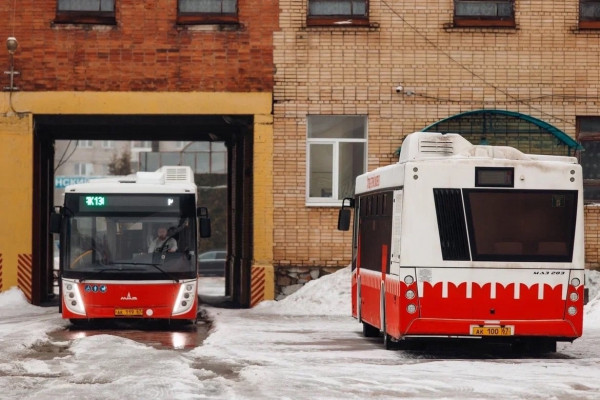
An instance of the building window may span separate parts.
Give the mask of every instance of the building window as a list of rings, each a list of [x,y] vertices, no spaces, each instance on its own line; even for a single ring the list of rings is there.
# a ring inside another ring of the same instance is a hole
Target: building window
[[[79,176],[89,176],[93,175],[93,169],[94,171],[93,164],[91,163],[75,163],[74,166],[74,175]]]
[[[516,27],[515,21],[514,0],[454,0],[454,26],[465,27]]]
[[[152,151],[152,141],[132,141],[131,144],[131,150],[134,151]]]
[[[306,200],[308,205],[338,205],[343,198],[354,196],[355,178],[366,171],[367,129],[367,116],[318,116],[314,115],[307,118],[307,191]]]
[[[579,28],[584,29],[600,29],[600,0],[580,0],[579,7]]]
[[[93,146],[94,142],[91,140],[78,140],[77,143],[77,147],[83,149],[88,148],[86,149],[93,148]]]
[[[217,24],[238,23],[238,17],[237,0],[178,0],[178,11],[177,22],[180,24]]]
[[[580,152],[580,163],[582,167],[584,186],[584,200],[597,202],[600,198],[600,116],[577,116],[577,138],[581,143],[585,151]]]
[[[110,140],[106,140],[102,141],[102,147],[106,149],[112,149],[114,146],[114,141]]]
[[[182,150],[178,151],[147,152],[139,154],[139,170],[146,171],[153,171],[165,165],[183,165],[190,166],[196,174],[227,174],[227,148],[224,142],[212,142],[196,141],[194,142],[185,142],[188,144]]]
[[[368,0],[308,0],[308,12],[307,25],[312,26],[337,26],[360,25],[368,25]]]
[[[115,0],[58,0],[55,22],[62,23],[78,23],[101,24],[116,24],[115,13]]]

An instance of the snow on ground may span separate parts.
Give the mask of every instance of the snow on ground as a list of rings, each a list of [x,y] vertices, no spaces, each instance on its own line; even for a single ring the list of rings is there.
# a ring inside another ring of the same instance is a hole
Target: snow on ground
[[[53,308],[40,308],[29,305],[19,290],[13,289],[0,294],[0,399],[188,399],[408,399],[599,399],[600,395],[600,300],[598,293],[600,273],[589,270],[587,282],[591,300],[586,307],[584,336],[573,343],[561,343],[555,355],[528,357],[483,354],[475,357],[469,352],[447,352],[385,351],[379,339],[363,339],[360,326],[350,315],[350,271],[346,269],[310,282],[294,294],[279,302],[265,302],[252,310],[206,309],[214,321],[213,330],[202,346],[189,351],[159,349],[124,338],[105,334],[80,338],[63,342],[53,339],[47,333],[67,326]]]
[[[281,301],[266,301],[259,304],[253,311],[284,315],[332,315],[347,316],[351,315],[350,288],[351,276],[349,267],[340,270],[335,273],[323,276],[320,279],[308,281],[302,288]]]

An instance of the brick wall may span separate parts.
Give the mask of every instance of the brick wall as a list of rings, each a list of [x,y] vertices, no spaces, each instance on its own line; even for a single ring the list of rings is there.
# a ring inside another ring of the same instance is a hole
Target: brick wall
[[[458,113],[483,108],[505,109],[531,115],[575,136],[575,117],[579,115],[600,115],[597,99],[600,87],[600,53],[598,49],[598,31],[577,31],[578,1],[516,1],[517,29],[477,29],[444,27],[452,22],[453,0],[427,0],[407,2],[373,0],[369,2],[371,27],[306,27],[306,0],[280,0],[280,29],[274,36],[275,85],[274,90],[274,170],[278,172],[274,179],[274,260],[278,267],[297,267],[346,266],[350,260],[351,234],[336,231],[337,207],[309,207],[305,206],[306,166],[306,116],[310,114],[360,114],[368,116],[368,170],[397,161],[393,154],[406,134]],[[395,87],[400,84],[405,88],[404,94],[396,94]]]
[[[72,90],[101,91],[271,91],[273,83],[272,32],[277,26],[277,0],[238,0],[240,27],[223,29],[218,26],[176,26],[177,0],[116,0],[116,26],[53,24],[57,0],[24,0],[16,2],[0,1],[0,39],[15,35],[21,45],[15,55],[15,67],[21,74],[17,79],[17,85],[23,91],[68,91]],[[0,51],[0,65],[8,65],[6,51]]]
[[[600,204],[591,204],[585,206],[585,259],[586,268],[596,269],[600,269],[600,263],[598,258],[600,247]]]

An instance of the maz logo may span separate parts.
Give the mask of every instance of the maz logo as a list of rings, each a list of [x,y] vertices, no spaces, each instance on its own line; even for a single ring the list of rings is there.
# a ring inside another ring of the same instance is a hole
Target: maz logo
[[[139,299],[135,296],[132,297],[128,291],[128,293],[126,297],[124,296],[121,297],[121,301],[122,300],[130,301],[137,300]]]

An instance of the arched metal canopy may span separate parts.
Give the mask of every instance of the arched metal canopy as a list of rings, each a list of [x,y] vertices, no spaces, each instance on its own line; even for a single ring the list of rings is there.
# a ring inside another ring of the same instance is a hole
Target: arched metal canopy
[[[570,155],[571,151],[583,150],[583,147],[567,134],[559,129],[543,121],[528,115],[512,111],[493,109],[479,109],[458,114],[441,120],[424,128],[423,131],[432,131],[446,133],[458,133],[464,136],[475,144],[510,145],[528,153],[555,154],[566,153]],[[548,135],[552,135],[555,139]]]

